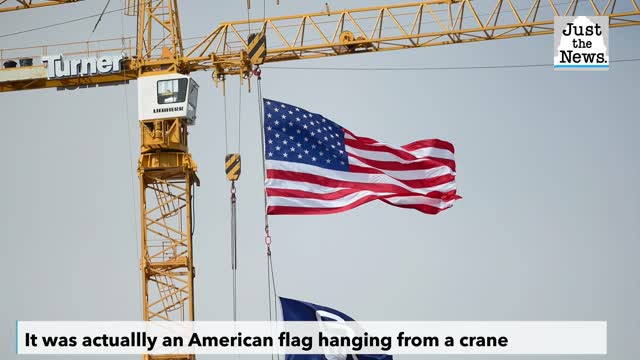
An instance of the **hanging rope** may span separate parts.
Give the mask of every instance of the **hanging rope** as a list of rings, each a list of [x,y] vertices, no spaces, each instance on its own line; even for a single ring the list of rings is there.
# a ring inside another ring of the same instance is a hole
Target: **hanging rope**
[[[225,141],[225,153],[227,154],[229,153],[228,134],[228,128],[227,109],[227,102],[226,95],[223,96],[224,108],[224,121]]]
[[[263,100],[261,84],[261,70],[259,66],[254,69],[253,74],[257,77],[258,97],[259,119],[261,135],[262,168],[263,172],[263,184],[266,180],[266,168],[265,145],[264,121],[263,106]],[[265,236],[265,243],[267,242],[267,238],[269,238],[269,242],[267,245],[269,252],[270,250],[270,244],[269,227],[267,211],[267,198],[266,187],[263,194],[264,204],[264,212]]]
[[[226,156],[225,157],[225,170],[226,176],[230,183],[230,242],[231,258],[232,280],[232,308],[233,322],[237,321],[237,297],[238,280],[237,271],[238,267],[237,226],[237,206],[236,183],[240,176],[241,170],[241,158],[240,154],[241,144],[240,128],[241,116],[241,90],[238,110],[238,134],[236,146],[238,153],[230,153],[229,136],[229,131],[234,128],[228,125],[227,106],[226,93],[224,97],[225,143]]]
[[[278,297],[274,272],[271,247],[272,243],[272,239],[270,234],[269,221],[267,210],[267,193],[265,188],[263,193],[264,205],[264,224],[265,238],[264,238],[266,249],[267,271],[268,299],[269,313],[269,321],[278,321]],[[263,100],[261,82],[261,68],[258,66],[254,69],[253,74],[257,79],[258,97],[259,119],[261,134],[262,167],[263,173],[263,183],[266,183],[266,168],[265,145],[264,120],[263,105]],[[281,359],[278,353],[276,358]],[[272,352],[272,359],[275,357]]]
[[[108,0],[97,21],[94,26],[92,31],[90,37],[94,34],[106,11],[111,1],[112,0]]]
[[[132,155],[133,153],[132,134],[129,115],[129,103],[128,86],[126,78],[127,70],[122,71],[123,76],[122,81],[124,85],[122,86],[123,92],[124,116],[127,133],[128,150],[130,166],[130,185],[133,208],[133,213],[132,214],[134,226],[133,237],[137,240],[135,244],[135,251],[138,261],[141,261],[140,233],[139,228],[140,228],[138,215],[136,211],[139,199],[136,195],[135,186],[136,188],[136,177],[133,169],[136,169],[136,164]],[[125,32],[124,11],[120,18],[121,22],[121,48],[125,50]],[[140,292],[136,292],[137,300],[139,304],[142,300]],[[142,287],[142,280],[137,276],[138,289]],[[142,318],[142,314],[140,311],[138,318]],[[123,0],[122,5],[126,5]]]
[[[250,15],[251,5],[250,0],[247,0],[247,17],[248,33],[251,34],[251,28]]]
[[[232,302],[233,322],[237,321],[237,284],[238,280],[237,273],[238,266],[237,227],[237,212],[236,207],[237,203],[236,188],[235,183],[239,178],[241,170],[241,158],[240,154],[241,148],[241,132],[242,110],[242,89],[241,82],[239,87],[238,102],[237,135],[236,147],[232,150],[229,144],[229,131],[233,132],[234,127],[229,124],[226,94],[226,88],[224,78],[222,78],[224,99],[225,143],[225,149],[226,153],[225,162],[225,170],[227,178],[231,183],[230,196],[230,205],[231,215],[230,224],[231,228],[230,235],[231,260],[232,278]],[[237,153],[231,153],[234,149],[237,149]]]
[[[269,274],[268,275],[270,278],[270,285],[273,289],[274,309],[274,315],[275,321],[279,321],[277,304],[278,306],[278,295],[277,291],[275,278],[273,266],[273,262],[272,257],[270,251],[270,247],[268,250],[267,258],[267,262]]]
[[[279,321],[278,312],[278,297],[275,279],[273,267],[270,244],[271,238],[267,235],[269,239],[269,245],[267,245],[267,276],[269,304],[269,321]],[[280,354],[276,354],[277,359],[280,360]],[[274,358],[274,354],[272,352],[272,359]],[[273,291],[273,298],[272,295],[272,289]]]
[[[239,95],[238,106],[238,126],[237,130],[238,136],[238,153],[242,152],[241,151],[241,132],[242,112],[242,99],[243,95],[242,88],[242,82],[240,82],[239,87],[239,92],[238,97]]]
[[[235,181],[231,181],[231,193],[230,197],[231,213],[231,263],[233,278],[233,322],[237,321],[237,236],[236,203],[237,200],[236,193]]]

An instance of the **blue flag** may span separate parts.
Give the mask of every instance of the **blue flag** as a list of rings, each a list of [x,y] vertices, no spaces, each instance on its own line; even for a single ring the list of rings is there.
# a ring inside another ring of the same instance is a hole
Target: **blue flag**
[[[284,321],[355,321],[354,319],[339,311],[331,308],[306,302],[280,297]],[[344,358],[339,355],[333,355],[330,359],[326,356],[321,354],[286,354],[286,360],[376,360],[392,360],[393,356],[384,354],[376,355],[366,355],[362,354],[354,355],[348,355]]]

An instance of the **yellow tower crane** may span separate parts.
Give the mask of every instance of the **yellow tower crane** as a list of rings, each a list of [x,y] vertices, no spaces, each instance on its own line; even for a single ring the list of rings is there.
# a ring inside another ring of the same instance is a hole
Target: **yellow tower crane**
[[[251,79],[255,67],[264,63],[385,51],[552,34],[554,16],[609,16],[611,28],[640,25],[640,8],[635,0],[435,0],[343,10],[327,10],[322,12],[222,23],[208,35],[197,39],[195,45],[185,49],[181,32],[177,0],[128,0],[126,13],[137,18],[137,36],[129,38],[15,49],[0,49],[0,92],[47,88],[65,88],[88,87],[138,80],[138,102],[141,138],[139,165],[141,207],[140,211],[142,240],[143,320],[194,320],[194,286],[192,202],[194,186],[198,184],[196,165],[189,152],[187,128],[195,123],[198,86],[188,74],[202,70],[212,71],[216,84],[229,75],[240,75],[242,79]],[[0,12],[69,3],[77,0],[28,1],[17,0],[12,4],[0,1]],[[146,359],[194,359],[193,355],[145,356]]]

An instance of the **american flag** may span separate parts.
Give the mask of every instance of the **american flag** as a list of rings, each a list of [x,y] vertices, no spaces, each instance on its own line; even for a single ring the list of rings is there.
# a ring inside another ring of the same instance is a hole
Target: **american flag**
[[[267,213],[275,215],[286,214],[327,214],[345,211],[377,199],[395,206],[414,209],[429,214],[436,214],[452,206],[455,200],[461,198],[456,194],[454,148],[449,142],[435,139],[420,140],[401,147],[390,145],[357,135],[319,114],[313,113],[298,107],[264,98],[264,124],[267,206]]]

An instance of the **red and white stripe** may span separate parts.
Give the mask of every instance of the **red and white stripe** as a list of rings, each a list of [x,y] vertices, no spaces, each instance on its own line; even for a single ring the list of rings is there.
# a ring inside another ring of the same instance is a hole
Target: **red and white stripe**
[[[414,209],[429,214],[436,214],[452,206],[455,200],[460,198],[456,193],[454,149],[453,145],[445,141],[434,139],[417,141],[401,147],[380,143],[372,139],[357,136],[345,129],[345,142],[349,164],[349,171],[337,171],[300,163],[274,160],[266,160],[267,175],[266,188],[268,199],[268,214],[327,214],[345,211],[374,200],[379,200],[395,206]]]

